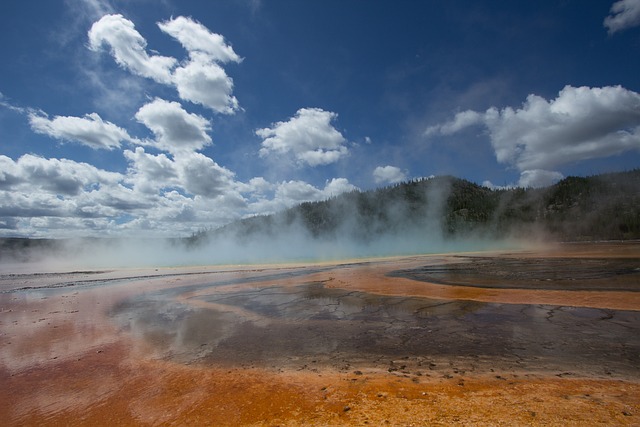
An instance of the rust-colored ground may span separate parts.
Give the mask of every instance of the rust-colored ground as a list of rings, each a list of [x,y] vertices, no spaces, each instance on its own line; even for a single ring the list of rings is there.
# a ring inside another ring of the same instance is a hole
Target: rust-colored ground
[[[519,369],[500,369],[500,363],[471,372],[440,364],[433,366],[414,357],[409,362],[396,361],[393,369],[382,369],[377,364],[324,364],[313,368],[294,363],[277,366],[255,364],[248,366],[227,359],[224,363],[185,358],[175,349],[156,345],[161,336],[140,335],[133,322],[126,328],[114,320],[113,311],[135,296],[183,287],[176,300],[205,309],[209,303],[199,297],[217,292],[274,286],[294,286],[303,282],[323,283],[327,289],[348,289],[387,295],[411,295],[445,300],[456,299],[513,304],[544,304],[640,311],[640,292],[600,291],[534,291],[523,289],[491,289],[426,283],[385,275],[392,271],[456,261],[456,255],[435,255],[382,260],[331,267],[305,275],[302,266],[178,269],[154,271],[124,271],[66,276],[2,276],[0,297],[0,421],[4,425],[510,425],[640,425],[640,360],[627,376]],[[545,251],[500,255],[510,257],[628,258],[640,260],[640,243],[563,246]],[[299,276],[247,282],[240,281],[277,272],[293,272]],[[191,285],[232,280],[219,291]],[[114,281],[118,277],[139,277],[131,281]],[[636,333],[640,325],[630,324],[631,333]],[[43,286],[62,285],[57,288],[39,288]]]

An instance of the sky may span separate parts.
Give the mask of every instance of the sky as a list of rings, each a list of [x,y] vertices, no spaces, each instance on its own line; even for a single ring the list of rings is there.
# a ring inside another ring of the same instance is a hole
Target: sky
[[[322,200],[351,190],[366,190],[424,177],[451,174],[492,188],[547,186],[565,177],[629,170],[640,166],[640,0],[543,0],[534,2],[474,1],[350,0],[297,1],[293,0],[52,0],[0,2],[0,237],[158,236],[178,237],[217,227],[241,218],[276,212],[304,201]]]

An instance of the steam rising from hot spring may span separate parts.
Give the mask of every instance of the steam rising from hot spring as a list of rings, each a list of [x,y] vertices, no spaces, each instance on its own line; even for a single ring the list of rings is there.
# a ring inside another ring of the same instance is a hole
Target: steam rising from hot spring
[[[74,239],[57,241],[54,248],[32,248],[27,256],[19,260],[30,272],[69,271],[116,268],[161,267],[298,262],[333,261],[343,259],[431,253],[474,251],[481,250],[520,247],[522,243],[513,239],[494,240],[478,237],[471,239],[446,239],[432,230],[414,230],[390,234],[381,234],[365,241],[354,239],[349,236],[313,237],[305,230],[299,228],[283,231],[278,234],[258,234],[250,237],[220,236],[190,245],[186,240],[168,239]],[[10,270],[18,260],[4,257],[0,270]]]
[[[413,188],[412,198],[400,198],[391,193],[377,192],[370,196],[359,193],[344,195],[324,204],[299,208],[266,217],[254,217],[209,233],[204,233],[196,239],[68,239],[45,245],[34,243],[24,252],[0,256],[0,269],[6,271],[20,264],[29,264],[28,271],[65,271],[91,269],[212,265],[327,261],[340,259],[513,248],[522,247],[524,242],[531,243],[536,232],[501,233],[498,239],[489,221],[481,227],[461,227],[456,233],[446,232],[445,219],[449,214],[447,204],[451,191],[451,181],[446,179],[434,179]]]

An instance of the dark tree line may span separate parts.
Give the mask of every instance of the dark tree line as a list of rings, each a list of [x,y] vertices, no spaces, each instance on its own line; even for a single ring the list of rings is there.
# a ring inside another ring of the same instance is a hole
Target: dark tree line
[[[328,238],[339,234],[364,241],[388,233],[398,233],[429,229],[446,237],[462,237],[470,233],[479,233],[498,238],[527,229],[543,230],[559,240],[575,240],[640,239],[640,169],[632,171],[584,177],[568,177],[549,187],[536,189],[532,188],[492,189],[450,176],[414,180],[374,190],[349,192],[323,201],[303,203],[287,210],[273,215],[248,218],[206,234],[211,238],[220,233],[229,233],[249,239],[253,233],[277,233],[287,228],[298,227],[317,238]]]

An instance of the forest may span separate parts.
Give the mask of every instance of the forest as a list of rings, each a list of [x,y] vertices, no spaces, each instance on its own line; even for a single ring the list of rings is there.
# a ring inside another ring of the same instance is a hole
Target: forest
[[[491,189],[463,179],[447,176],[419,179],[369,191],[353,191],[323,201],[306,202],[276,214],[250,217],[215,230],[196,233],[188,239],[193,243],[229,234],[249,240],[256,234],[278,234],[285,229],[300,228],[315,238],[329,238],[338,235],[365,241],[384,235],[425,230],[449,238],[463,238],[467,236],[480,235],[500,238],[527,232],[543,233],[558,241],[623,240],[640,239],[640,168],[631,171],[583,177],[568,177],[551,186],[543,188],[523,188]]]

